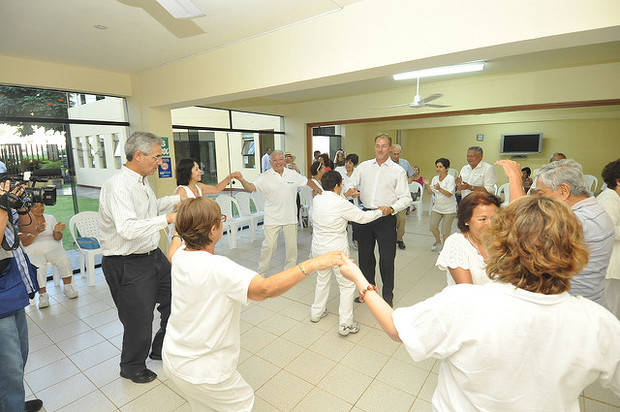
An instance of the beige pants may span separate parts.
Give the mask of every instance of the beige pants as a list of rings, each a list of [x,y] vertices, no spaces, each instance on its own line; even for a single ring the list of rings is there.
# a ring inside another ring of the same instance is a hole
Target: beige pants
[[[176,387],[180,390],[190,405],[192,412],[214,411],[223,412],[247,412],[251,411],[254,403],[254,391],[250,386],[236,370],[232,376],[223,382],[216,384],[194,384],[186,381],[168,370],[166,370],[167,374]]]
[[[456,213],[446,214],[441,214],[433,210],[431,213],[430,228],[431,232],[438,231],[440,222],[442,223],[441,228],[441,234],[445,240],[451,233],[451,227],[454,220],[456,216]]]
[[[282,231],[284,235],[285,247],[285,261],[284,268],[289,268],[293,266],[297,263],[297,224],[292,224],[290,225],[266,225],[264,228],[265,238],[262,246],[261,255],[259,261],[258,272],[265,277],[268,273],[272,255],[277,245],[277,239],[280,231]]]
[[[397,242],[403,241],[403,237],[405,232],[406,218],[406,213],[407,209],[402,210],[396,214],[396,224],[397,238]]]
[[[311,308],[311,316],[318,317],[325,311],[329,295],[331,278],[333,274],[338,284],[340,293],[339,314],[339,324],[349,326],[353,325],[353,303],[357,290],[355,284],[342,276],[338,267],[336,266],[325,270],[318,270],[317,273],[315,293],[315,298]],[[319,251],[326,253],[333,250],[329,250]],[[314,254],[313,252],[313,257],[320,255],[322,253]],[[348,251],[345,252],[348,257]]]

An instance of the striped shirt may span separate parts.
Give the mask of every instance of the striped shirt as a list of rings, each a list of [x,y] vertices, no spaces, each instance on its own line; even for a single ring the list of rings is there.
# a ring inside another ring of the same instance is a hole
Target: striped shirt
[[[107,256],[116,255],[127,255],[137,253],[145,253],[157,249],[160,238],[160,230],[164,229],[167,225],[165,212],[171,210],[174,205],[180,202],[180,195],[167,196],[157,199],[146,178],[124,166],[120,172],[105,182],[100,193],[99,206],[101,237],[100,241],[103,249],[103,255]]]

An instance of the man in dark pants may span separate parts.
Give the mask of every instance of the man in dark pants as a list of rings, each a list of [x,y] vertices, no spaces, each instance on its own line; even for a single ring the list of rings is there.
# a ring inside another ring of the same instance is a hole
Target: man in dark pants
[[[169,210],[187,195],[182,191],[177,195],[157,199],[146,178],[154,173],[162,162],[161,139],[151,133],[135,132],[128,139],[125,145],[126,163],[119,173],[105,182],[100,195],[101,240],[103,251],[102,268],[118,311],[119,318],[124,327],[124,332],[119,375],[136,383],[148,383],[158,376],[146,367],[145,361],[150,349],[152,359],[160,360],[165,329],[170,312],[171,291],[170,286],[170,264],[158,246],[161,230],[175,221],[176,213],[159,214],[163,211]],[[155,336],[151,345],[153,312],[156,302],[161,316],[160,328]]]
[[[395,214],[411,205],[412,200],[409,192],[405,170],[390,159],[391,137],[386,134],[381,134],[375,137],[375,150],[376,158],[361,163],[357,169],[357,181],[355,185],[359,190],[359,194],[364,210],[376,209],[380,206],[387,206],[391,208],[391,214],[380,218],[370,223],[358,226],[359,252],[359,267],[370,284],[375,284],[375,271],[376,261],[374,251],[376,242],[379,248],[379,265],[383,286],[382,295],[385,301],[391,306],[393,302],[394,272],[394,260],[396,252],[396,218]]]

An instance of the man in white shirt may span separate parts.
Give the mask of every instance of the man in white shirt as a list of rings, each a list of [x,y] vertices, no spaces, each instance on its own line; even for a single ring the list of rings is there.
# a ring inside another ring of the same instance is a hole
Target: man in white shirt
[[[263,173],[252,183],[246,181],[243,177],[239,179],[245,190],[249,192],[259,191],[263,193],[265,198],[265,214],[264,225],[265,239],[263,243],[259,261],[258,272],[263,276],[267,275],[272,255],[277,245],[277,238],[281,230],[284,234],[286,253],[284,268],[295,266],[297,258],[297,228],[296,197],[298,188],[308,185],[320,193],[321,191],[311,180],[291,169],[285,167],[284,155],[282,151],[276,150],[271,152],[270,161],[272,168]]]
[[[461,191],[461,199],[474,191],[486,191],[491,194],[495,194],[494,188],[497,182],[497,178],[493,165],[482,161],[483,155],[483,151],[481,147],[477,146],[468,147],[467,156],[467,160],[468,164],[461,169],[460,174],[456,179],[457,190]]]
[[[375,137],[375,150],[376,158],[362,162],[357,169],[357,177],[358,181],[355,186],[360,192],[360,199],[363,205],[363,210],[369,210],[376,209],[380,206],[387,206],[391,208],[391,213],[372,222],[359,226],[359,266],[369,283],[375,285],[375,271],[376,261],[374,251],[376,242],[379,247],[379,265],[383,285],[382,296],[392,306],[394,281],[394,262],[396,250],[396,213],[407,208],[412,202],[404,169],[390,159],[391,136],[385,134],[381,134]]]
[[[390,151],[390,156],[392,161],[400,166],[405,170],[408,184],[413,181],[414,171],[412,167],[408,161],[400,157],[402,148],[399,144],[393,144]],[[405,249],[406,247],[404,243],[403,238],[405,231],[406,217],[407,209],[404,209],[397,213],[396,217],[397,221],[397,244],[400,249]]]
[[[101,245],[103,249],[102,269],[118,311],[118,316],[124,327],[123,342],[120,365],[120,375],[137,383],[151,382],[158,376],[146,367],[145,360],[151,348],[151,359],[161,360],[161,352],[167,321],[170,314],[170,263],[158,247],[160,231],[175,220],[176,213],[160,214],[187,197],[184,191],[177,195],[157,199],[146,178],[154,173],[162,162],[161,138],[147,132],[135,132],[127,140],[125,147],[127,162],[119,173],[106,181],[101,189],[99,210],[101,235]],[[161,316],[160,328],[151,344],[153,312],[156,302]]]
[[[268,148],[266,152],[262,157],[261,162],[262,168],[262,172],[264,172],[271,168],[270,161],[270,156],[272,152],[272,148]]]

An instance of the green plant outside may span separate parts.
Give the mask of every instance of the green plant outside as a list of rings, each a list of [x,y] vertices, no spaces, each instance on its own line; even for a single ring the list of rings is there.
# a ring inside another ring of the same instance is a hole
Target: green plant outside
[[[64,249],[69,250],[78,248],[73,244],[73,239],[69,230],[69,221],[75,214],[73,204],[72,196],[69,195],[65,196],[58,196],[57,199],[56,206],[45,206],[45,213],[53,215],[58,222],[64,223],[66,227],[63,233],[62,241]],[[99,205],[99,201],[96,199],[92,199],[78,196],[78,205],[80,212],[85,211],[98,211]]]

